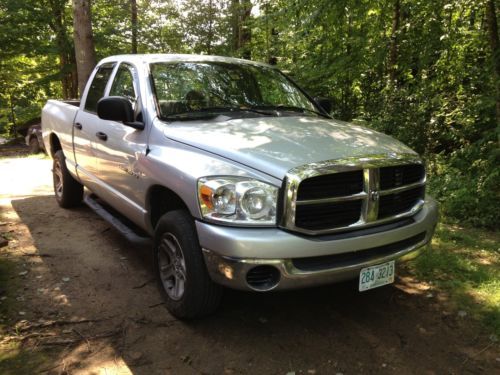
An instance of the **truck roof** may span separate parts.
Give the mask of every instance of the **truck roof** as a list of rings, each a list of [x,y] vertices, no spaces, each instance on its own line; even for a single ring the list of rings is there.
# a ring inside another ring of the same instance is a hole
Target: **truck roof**
[[[110,56],[101,60],[99,64],[110,62],[126,61],[132,63],[138,64],[143,63],[172,62],[221,62],[239,64],[249,64],[259,66],[264,66],[270,68],[276,68],[264,63],[230,57],[207,55],[183,54],[124,54],[122,55],[118,55]]]

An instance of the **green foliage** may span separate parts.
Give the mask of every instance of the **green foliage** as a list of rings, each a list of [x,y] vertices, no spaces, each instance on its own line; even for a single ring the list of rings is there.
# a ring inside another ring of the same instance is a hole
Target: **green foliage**
[[[92,3],[92,20],[94,41],[98,60],[111,55],[130,53],[131,45],[130,46],[131,34],[131,21],[129,0],[94,0]]]
[[[498,162],[499,117],[500,113],[500,84],[497,72],[500,67],[500,51],[495,57],[488,26],[487,0],[337,0],[199,0],[138,0],[138,53],[195,53],[229,55],[242,57],[250,54],[253,60],[276,63],[278,67],[287,72],[313,95],[331,97],[334,102],[333,117],[349,121],[353,120],[394,136],[412,147],[428,161],[430,191],[441,202],[442,212],[450,220],[495,228],[499,227]],[[36,114],[46,98],[72,94],[59,83],[69,79],[74,66],[71,59],[72,35],[71,2],[67,0],[0,0],[0,133],[8,133],[13,126]],[[98,57],[131,52],[131,6],[129,0],[93,0],[92,4],[94,37]],[[67,54],[67,62],[60,62]],[[60,25],[55,22],[59,15]]]
[[[185,34],[182,27],[183,18],[180,11],[174,1],[156,0],[144,0],[139,3],[139,53],[145,52],[150,53],[187,53],[191,49],[185,43],[184,36]]]
[[[54,63],[53,59],[41,57],[37,60],[23,56],[19,56],[6,59],[0,62],[0,85],[2,89],[0,91],[0,134],[8,135],[14,135],[16,131],[15,126],[21,125],[26,122],[36,117],[39,117],[41,108],[46,100],[46,96],[56,96],[60,93],[60,89],[49,80],[45,78],[53,72],[52,67]]]
[[[60,71],[56,59],[57,51],[52,39],[52,32],[47,21],[50,17],[50,12],[45,1],[23,0],[1,0],[0,5],[0,43],[2,47],[0,51],[0,134],[8,136],[14,136],[16,132],[16,127],[40,115],[40,110],[47,97],[61,96],[61,88],[53,82],[60,80]]]
[[[190,47],[191,51],[195,53],[216,54],[227,54],[228,50],[227,45],[227,41],[229,34],[229,25],[228,21],[229,17],[225,16],[228,12],[229,1],[219,0],[184,0],[181,6],[182,21],[182,26],[184,33],[184,40]]]
[[[275,2],[261,1],[261,16],[253,20],[253,55],[263,61],[274,55],[280,67],[286,70],[315,96],[328,96],[333,98],[335,104],[332,116],[346,120],[354,120],[396,137],[416,150],[429,162],[430,192],[436,195],[447,219],[498,229],[500,223],[498,212],[499,205],[498,136],[495,105],[500,99],[496,88],[499,84],[494,72],[494,58],[485,24],[486,0],[412,1],[405,0],[377,1],[280,0]],[[390,55],[394,50],[396,58],[395,65],[391,66]],[[394,17],[400,22],[395,26]]]
[[[500,152],[494,139],[489,140],[485,139],[477,142],[469,147],[455,151],[446,156],[438,155],[429,163],[431,168],[432,176],[429,187],[431,192],[441,203],[441,213],[450,221],[495,229],[497,229],[500,222],[500,215],[498,202],[500,201],[500,167]]]

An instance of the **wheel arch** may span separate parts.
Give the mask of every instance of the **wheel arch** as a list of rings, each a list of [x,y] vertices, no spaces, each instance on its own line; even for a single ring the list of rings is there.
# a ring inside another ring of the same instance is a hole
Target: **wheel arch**
[[[148,223],[153,231],[156,226],[160,218],[166,213],[171,211],[180,209],[185,210],[191,214],[188,206],[180,196],[172,190],[162,185],[154,185],[149,188],[146,198],[147,209],[149,213]]]
[[[52,158],[53,158],[56,152],[63,149],[62,148],[60,141],[58,137],[55,133],[51,133],[50,136],[49,140],[50,144],[50,154]]]

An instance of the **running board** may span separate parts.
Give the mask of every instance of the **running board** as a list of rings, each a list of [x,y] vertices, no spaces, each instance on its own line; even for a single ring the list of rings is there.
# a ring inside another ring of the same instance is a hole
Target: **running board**
[[[152,239],[149,237],[145,237],[141,236],[135,232],[132,228],[123,222],[116,216],[108,210],[102,205],[98,202],[90,195],[86,194],[83,199],[84,203],[102,218],[106,221],[111,225],[130,242],[140,247],[152,247]]]

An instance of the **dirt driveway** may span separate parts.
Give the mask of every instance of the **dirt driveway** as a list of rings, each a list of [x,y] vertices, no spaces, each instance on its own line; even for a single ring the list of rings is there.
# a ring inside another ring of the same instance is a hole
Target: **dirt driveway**
[[[50,159],[0,159],[0,233],[9,239],[9,244],[0,249],[0,260],[15,263],[15,271],[9,279],[3,303],[12,302],[1,322],[5,328],[3,346],[5,361],[16,365],[4,367],[5,373],[21,373],[23,358],[28,358],[34,371],[58,374],[324,374],[395,373],[401,374],[500,373],[499,356],[488,349],[489,340],[473,322],[450,311],[443,297],[429,292],[429,286],[416,280],[404,270],[395,285],[360,294],[352,283],[295,292],[268,294],[255,294],[227,291],[218,314],[189,324],[175,320],[163,307],[156,286],[152,281],[151,261],[148,249],[133,248],[86,206],[73,210],[59,209],[52,195]],[[17,342],[22,350],[14,349]]]

